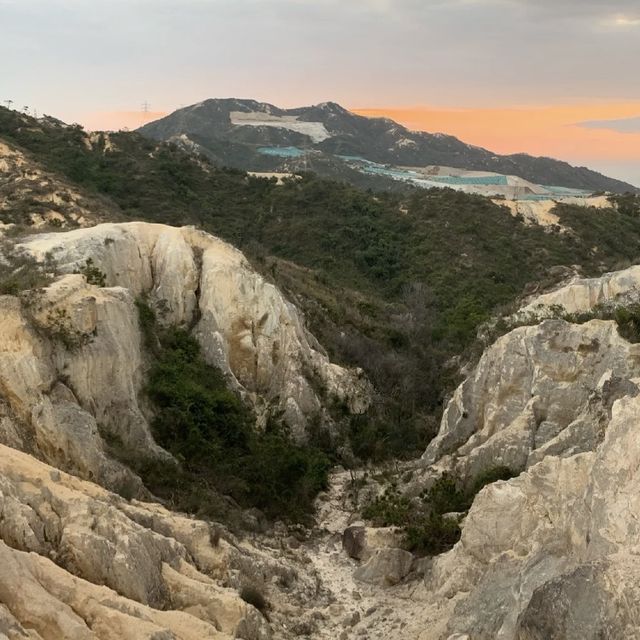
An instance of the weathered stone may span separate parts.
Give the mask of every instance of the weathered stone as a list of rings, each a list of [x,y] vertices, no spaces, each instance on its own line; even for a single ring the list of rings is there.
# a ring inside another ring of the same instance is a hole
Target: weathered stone
[[[343,532],[342,539],[342,544],[344,549],[349,556],[355,559],[361,559],[364,553],[366,541],[366,532],[365,527],[360,525],[361,526],[350,526]]]
[[[23,453],[0,445],[0,600],[19,624],[37,629],[44,638],[151,638],[152,633],[171,630],[177,638],[231,637],[236,632],[248,640],[262,640],[269,637],[268,626],[260,614],[242,600],[234,590],[219,586],[212,576],[224,576],[232,563],[229,557],[240,553],[223,540],[214,548],[209,541],[209,524],[174,514],[155,504],[131,503],[93,484],[59,472]],[[129,616],[133,627],[125,632],[122,627]]]
[[[413,563],[413,555],[410,553],[401,549],[391,548],[381,548],[376,550],[368,561],[354,572],[354,579],[382,586],[391,586],[396,584],[409,574]]]
[[[610,273],[594,278],[582,278],[576,277],[567,284],[562,285],[553,291],[537,296],[519,311],[520,316],[545,317],[560,307],[565,313],[574,314],[588,312],[598,305],[628,301],[637,299],[640,288],[640,266],[633,266],[627,269]]]
[[[622,618],[630,614],[629,608],[619,601],[607,583],[606,567],[604,563],[585,564],[567,574],[546,582],[534,592],[527,607],[519,617],[515,636],[517,640],[596,640],[609,637],[633,637],[618,635],[616,629],[623,630]],[[626,585],[619,585],[620,591],[624,592]],[[635,605],[636,611],[640,610],[640,606]]]
[[[429,445],[423,457],[424,466],[435,465],[465,479],[471,479],[490,468],[500,465],[518,472],[538,462],[547,455],[567,456],[595,449],[601,440],[610,407],[610,381],[616,379],[626,393],[636,385],[629,380],[640,373],[640,347],[629,343],[618,335],[615,323],[595,320],[582,325],[574,325],[561,320],[548,320],[537,326],[521,327],[502,337],[484,353],[474,372],[457,390],[446,408],[438,435]]]

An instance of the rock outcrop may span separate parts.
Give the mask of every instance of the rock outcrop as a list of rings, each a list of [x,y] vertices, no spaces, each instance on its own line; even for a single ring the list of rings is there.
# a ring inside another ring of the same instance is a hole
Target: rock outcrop
[[[144,457],[166,457],[151,436],[141,390],[144,384],[145,358],[135,299],[145,295],[164,324],[184,326],[194,332],[208,361],[222,369],[241,393],[253,403],[260,418],[265,419],[271,411],[281,414],[299,440],[305,440],[307,422],[318,415],[328,421],[321,396],[339,398],[354,412],[363,412],[368,406],[371,388],[362,374],[333,365],[305,329],[296,309],[250,267],[242,254],[223,242],[189,227],[183,229],[141,223],[107,224],[65,233],[43,234],[24,241],[17,249],[55,267],[61,275],[47,288],[24,297],[0,296],[0,442],[35,453],[50,464],[128,495],[136,495],[141,487],[134,475],[105,455],[101,434],[116,438],[129,452]],[[106,287],[90,284],[80,272],[90,260],[106,277]]]
[[[612,402],[622,395],[637,393],[637,387],[628,381],[640,374],[640,345],[634,345],[621,338],[614,322],[595,320],[582,325],[571,324],[562,320],[548,320],[539,325],[521,327],[502,337],[484,353],[475,370],[457,390],[446,408],[438,435],[429,445],[423,457],[423,464],[439,471],[447,470],[464,479],[474,478],[491,467],[504,466],[518,473],[549,455],[566,456],[594,450],[602,440]]]
[[[239,637],[260,640],[270,637],[268,626],[260,613],[241,600],[235,590],[220,586],[220,580],[227,577],[236,556],[248,555],[224,540],[212,542],[209,524],[172,513],[157,504],[128,501],[93,484],[68,475],[13,449],[0,445],[0,637],[17,638],[71,639],[152,638],[190,639]]]
[[[596,278],[574,278],[568,283],[554,290],[534,298],[518,312],[518,316],[546,317],[556,309],[561,309],[568,314],[578,314],[588,312],[598,305],[607,304],[624,303],[630,300],[637,302],[640,297],[640,266],[633,266],[624,270],[608,273]]]
[[[444,597],[469,592],[457,605],[447,626],[450,634],[466,634],[473,640],[559,638],[636,638],[640,628],[640,575],[637,564],[637,552],[640,542],[637,518],[640,508],[639,481],[640,449],[637,431],[640,424],[640,396],[627,396],[615,402],[603,441],[596,450],[563,458],[551,455],[515,479],[490,485],[478,495],[465,522],[461,540],[452,551],[436,559],[427,578],[427,585]]]
[[[513,640],[635,638],[640,636],[640,575],[636,560],[640,539],[637,519],[640,508],[638,494],[640,450],[640,345],[630,343],[620,336],[614,321],[593,320],[580,325],[550,318],[536,325],[520,327],[499,339],[484,354],[473,372],[454,394],[445,411],[438,436],[429,445],[421,461],[422,469],[411,490],[427,486],[440,474],[449,471],[468,482],[496,465],[511,467],[518,477],[488,485],[477,495],[463,523],[461,539],[452,550],[425,563],[424,630],[420,640]],[[523,311],[528,316],[551,314],[560,305],[569,313],[586,313],[597,305],[633,300],[637,292],[638,267],[595,279],[577,280],[530,303]]]

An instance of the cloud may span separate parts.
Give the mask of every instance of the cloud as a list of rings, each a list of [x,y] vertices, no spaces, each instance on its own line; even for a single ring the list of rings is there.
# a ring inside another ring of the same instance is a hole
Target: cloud
[[[623,133],[635,134],[640,133],[640,116],[630,118],[610,120],[599,120],[580,122],[577,126],[590,129],[601,129]]]
[[[625,28],[640,27],[640,15],[636,16],[624,15],[617,15],[611,19],[609,25],[617,27]]]

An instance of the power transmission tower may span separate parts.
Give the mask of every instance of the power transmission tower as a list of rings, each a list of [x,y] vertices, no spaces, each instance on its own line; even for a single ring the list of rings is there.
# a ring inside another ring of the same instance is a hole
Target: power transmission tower
[[[144,113],[148,113],[149,111],[150,106],[148,102],[145,100],[142,105],[142,109]]]
[[[6,100],[4,101],[7,106],[8,109],[11,109],[11,105],[12,105],[14,101],[12,100]]]

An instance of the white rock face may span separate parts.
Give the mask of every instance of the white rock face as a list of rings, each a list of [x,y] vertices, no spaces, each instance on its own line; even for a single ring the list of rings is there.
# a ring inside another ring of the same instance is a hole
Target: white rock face
[[[266,621],[255,609],[243,602],[234,590],[219,586],[236,557],[243,553],[222,540],[215,546],[210,542],[209,524],[174,514],[156,504],[129,502],[96,486],[58,471],[21,452],[0,445],[0,632],[9,638],[80,639],[166,639],[238,638],[265,640],[271,636]]]
[[[640,266],[633,266],[627,269],[606,274],[596,278],[577,278],[555,290],[537,297],[519,311],[519,314],[545,317],[552,307],[561,307],[568,313],[581,313],[589,311],[599,304],[622,302],[629,299],[636,300],[640,297]]]
[[[554,211],[558,203],[581,206],[585,208],[585,215],[598,215],[598,209],[610,208],[612,205],[607,196],[596,196],[592,197],[564,197],[560,199],[536,200],[494,200],[494,203],[507,208],[513,216],[521,217],[526,225],[539,225],[545,227],[557,227],[563,232],[567,232],[568,228],[560,225],[560,218]]]
[[[601,638],[637,638],[640,632],[640,572],[638,568],[640,492],[640,347],[619,337],[615,323],[596,320],[578,326],[561,320],[544,320],[540,325],[517,328],[487,349],[471,376],[457,389],[444,414],[440,431],[423,456],[424,469],[416,485],[423,486],[447,470],[468,481],[491,467],[502,464],[521,474],[509,481],[493,483],[479,493],[462,525],[462,538],[454,548],[426,565],[424,602],[425,628],[420,640],[450,640],[457,637],[478,640],[593,640]],[[569,312],[584,312],[601,303],[633,298],[640,274],[636,267],[598,279],[578,280],[531,303],[525,312],[560,304]],[[431,627],[433,618],[446,624]]]
[[[446,408],[438,435],[429,445],[423,457],[424,465],[436,465],[437,470],[450,470],[462,478],[473,478],[489,468],[501,465],[518,472],[535,464],[548,455],[567,456],[594,450],[602,438],[612,400],[630,392],[629,379],[640,375],[640,345],[632,345],[619,336],[615,323],[595,320],[582,325],[574,325],[561,320],[548,320],[539,325],[519,328],[502,337],[484,353],[474,372],[457,390]]]
[[[140,388],[142,376],[140,344],[135,297],[146,295],[165,324],[192,327],[207,360],[229,374],[253,401],[260,416],[271,410],[281,411],[297,439],[304,440],[307,420],[323,411],[323,405],[310,380],[317,378],[328,393],[344,401],[355,414],[367,410],[372,390],[362,373],[332,365],[306,330],[296,308],[285,300],[278,290],[256,273],[240,252],[220,240],[193,228],[174,228],[152,223],[102,224],[66,233],[43,234],[29,239],[20,246],[40,260],[52,259],[62,273],[71,274],[84,268],[88,257],[106,276],[106,288],[88,286],[80,276],[68,275],[47,291],[47,303],[65,309],[75,328],[96,335],[90,344],[64,362],[65,374],[74,378],[73,389],[84,407],[89,408],[98,420],[119,421],[119,437],[128,437],[135,422],[137,438],[147,433],[137,405],[136,394]],[[96,393],[108,394],[108,398],[95,398]],[[114,403],[123,405],[114,412]]]
[[[479,494],[465,522],[461,540],[452,551],[436,559],[427,578],[427,587],[436,590],[441,598],[465,591],[469,596],[460,599],[448,624],[448,633],[466,633],[474,639],[561,639],[634,638],[638,636],[640,613],[640,573],[637,562],[640,539],[637,516],[640,505],[640,446],[637,431],[640,424],[640,395],[624,397],[616,402],[603,441],[595,451],[564,458],[549,456],[516,479],[491,485]]]
[[[128,306],[134,311],[133,300],[121,289],[92,291],[81,276],[68,276],[51,288],[42,299],[40,310],[33,309],[34,316],[14,297],[0,296],[0,406],[5,416],[0,436],[6,444],[37,453],[51,464],[118,490],[136,491],[139,481],[125,468],[106,457],[98,428],[98,422],[122,437],[123,442],[133,450],[148,451],[150,456],[163,453],[154,443],[136,400],[136,391],[141,383],[139,340],[126,341],[127,333],[114,337],[115,327],[109,325],[116,318],[128,317],[122,310]],[[102,327],[101,339],[85,346],[82,360],[79,352],[63,349],[36,328],[35,316],[43,316],[46,322],[53,309],[74,309],[67,317],[90,334]]]
[[[282,412],[297,437],[304,440],[306,422],[316,414],[327,419],[320,393],[339,398],[354,411],[365,411],[372,391],[363,375],[331,364],[304,325],[295,308],[251,268],[241,253],[219,240],[195,230],[131,222],[30,237],[17,248],[56,268],[59,276],[48,288],[19,297],[0,295],[0,639],[134,639],[165,640],[238,637],[247,640],[267,640],[272,634],[265,618],[237,595],[245,582],[254,582],[280,599],[272,612],[275,627],[292,638],[288,613],[318,596],[317,578],[306,567],[280,561],[274,549],[258,549],[246,540],[240,543],[227,533],[218,543],[210,524],[172,513],[157,504],[145,504],[133,498],[148,496],[137,476],[107,455],[102,437],[115,438],[130,456],[165,460],[169,455],[155,444],[150,432],[143,390],[147,362],[135,299],[144,295],[164,324],[186,327],[198,338],[207,361],[222,368],[264,419],[270,410]],[[80,272],[89,260],[106,275],[106,287],[90,284]]]

